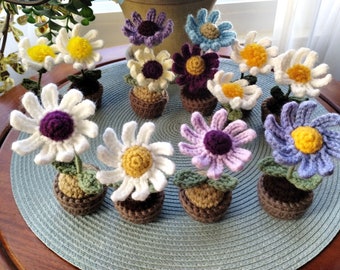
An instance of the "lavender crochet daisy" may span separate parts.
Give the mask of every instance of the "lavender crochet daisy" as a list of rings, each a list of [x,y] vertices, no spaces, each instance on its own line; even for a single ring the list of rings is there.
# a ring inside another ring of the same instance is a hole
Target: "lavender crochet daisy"
[[[166,15],[164,12],[160,12],[157,17],[155,8],[150,8],[146,15],[145,21],[138,12],[133,12],[131,19],[127,19],[122,29],[124,35],[128,37],[130,42],[135,45],[145,45],[150,48],[158,45],[173,32],[173,28],[174,24],[171,19],[166,20]]]

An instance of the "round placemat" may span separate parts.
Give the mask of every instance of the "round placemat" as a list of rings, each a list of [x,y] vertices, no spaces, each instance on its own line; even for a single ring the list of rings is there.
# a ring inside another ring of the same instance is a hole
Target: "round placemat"
[[[53,195],[53,180],[56,173],[51,165],[38,166],[33,163],[34,154],[23,157],[13,153],[11,167],[11,178],[14,197],[21,213],[27,224],[34,233],[47,247],[72,264],[82,269],[259,269],[295,269],[309,261],[325,248],[336,235],[340,228],[340,186],[338,169],[315,190],[315,199],[305,215],[298,220],[288,221],[273,218],[263,211],[258,202],[256,186],[260,175],[257,165],[258,160],[272,153],[264,139],[260,109],[260,105],[263,99],[269,96],[269,90],[275,83],[272,74],[258,76],[258,85],[262,88],[264,93],[257,105],[245,120],[251,128],[256,130],[258,137],[245,147],[253,151],[253,159],[247,165],[243,171],[233,175],[237,177],[240,183],[233,192],[232,203],[222,221],[211,224],[204,224],[193,220],[183,211],[178,198],[178,188],[172,184],[172,176],[165,191],[165,200],[161,215],[157,221],[146,225],[137,225],[124,221],[115,210],[109,197],[112,191],[108,192],[98,213],[82,217],[74,217],[63,210]],[[128,73],[125,60],[103,67],[101,81],[104,86],[103,105],[92,119],[100,125],[100,135],[91,141],[91,149],[82,155],[83,160],[104,168],[96,156],[96,146],[103,144],[102,135],[106,127],[113,127],[120,136],[123,123],[135,119],[140,125],[146,121],[136,116],[130,107],[128,96],[129,87],[122,78]],[[152,141],[170,141],[176,150],[172,158],[178,169],[193,168],[189,158],[179,154],[177,143],[183,140],[178,132],[182,123],[190,123],[190,114],[183,109],[179,97],[179,88],[172,84],[169,89],[170,100],[162,116],[154,121],[156,128]],[[235,77],[239,76],[238,67],[229,60],[223,59],[220,66],[222,70],[235,72]],[[321,105],[317,107],[316,115],[327,111]],[[20,133],[20,138],[28,136]]]

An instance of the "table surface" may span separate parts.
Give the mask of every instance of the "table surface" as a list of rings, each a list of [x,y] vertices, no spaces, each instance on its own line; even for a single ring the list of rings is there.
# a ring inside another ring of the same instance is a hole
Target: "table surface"
[[[12,143],[17,137],[19,132],[12,130],[9,125],[9,114],[14,109],[20,109],[20,98],[26,91],[22,86],[18,85],[0,97],[0,185],[1,189],[0,204],[0,269],[76,269],[76,268],[58,256],[43,244],[27,226],[18,209],[13,196],[11,188],[10,167],[12,152],[10,148]],[[304,270],[325,269],[340,269],[340,233],[338,233],[331,243],[316,257],[300,268]],[[333,80],[330,84],[322,88],[321,94],[318,100],[327,110],[340,113],[340,82]],[[66,76],[76,72],[71,65],[62,64],[57,66],[50,72],[44,74],[42,83],[44,85],[51,82],[61,85],[67,81]],[[124,59],[127,46],[117,46],[117,47],[102,49],[101,54],[103,58],[99,65],[101,66]],[[226,55],[229,51],[222,51],[220,55]]]

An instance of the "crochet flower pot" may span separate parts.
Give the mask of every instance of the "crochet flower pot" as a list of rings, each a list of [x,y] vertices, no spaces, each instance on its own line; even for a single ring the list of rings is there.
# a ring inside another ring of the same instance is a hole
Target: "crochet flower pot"
[[[137,224],[144,224],[152,222],[156,220],[160,213],[162,208],[165,196],[165,194],[162,190],[162,192],[151,193],[146,199],[145,201],[137,201],[133,199],[129,196],[125,201],[118,201],[114,203],[115,208],[120,214],[124,219]]]
[[[263,123],[267,117],[270,114],[274,116],[276,121],[279,123],[280,123],[280,116],[283,104],[281,104],[276,100],[272,97],[268,97],[270,98],[266,98],[261,104],[261,119]]]
[[[192,113],[196,111],[197,111],[201,113],[205,116],[210,116],[213,112],[217,105],[217,99],[211,94],[210,94],[206,88],[200,89],[201,93],[197,95],[189,93],[186,87],[184,87],[181,91],[180,96],[183,108],[188,112]]]
[[[186,212],[195,220],[208,223],[218,221],[223,217],[231,202],[232,195],[232,191],[236,186],[238,182],[236,178],[223,173],[224,166],[235,172],[242,170],[246,162],[250,160],[251,156],[251,152],[240,147],[242,145],[253,140],[256,136],[255,131],[247,128],[247,124],[241,120],[235,121],[226,126],[226,123],[228,114],[226,110],[221,109],[213,114],[210,126],[205,122],[205,120],[200,112],[194,112],[191,117],[192,128],[185,124],[181,124],[181,135],[190,142],[180,142],[178,146],[181,153],[192,157],[191,161],[200,171],[196,172],[188,169],[176,172],[174,179],[174,184],[180,188],[179,195],[181,203]]]
[[[102,104],[103,90],[103,85],[97,81],[91,84],[86,84],[86,81],[79,83],[72,83],[69,88],[70,89],[77,89],[81,91],[84,95],[84,99],[88,99],[94,102],[96,106],[97,110],[98,109],[100,108]]]
[[[97,172],[97,178],[103,184],[111,185],[115,189],[111,196],[113,202],[116,209],[120,214],[122,218],[134,223],[147,223],[156,219],[161,211],[164,199],[164,189],[167,184],[167,179],[165,175],[170,175],[174,173],[175,169],[175,164],[164,156],[173,155],[173,149],[170,143],[162,142],[149,143],[151,136],[155,129],[155,125],[151,122],[147,122],[142,125],[136,135],[137,124],[134,120],[123,125],[122,134],[122,142],[118,140],[116,133],[111,128],[107,128],[103,135],[103,139],[106,145],[100,145],[97,149],[97,158],[107,165],[114,168],[114,170]]]
[[[68,174],[58,173],[54,181],[54,193],[59,203],[66,211],[75,216],[78,215],[85,215],[90,214],[98,210],[104,198],[106,193],[107,187],[103,187],[98,193],[90,194],[86,194],[79,186],[77,176]]]
[[[313,202],[313,191],[307,191],[301,190],[297,188],[292,184],[284,177],[278,177],[267,175],[262,175],[259,181],[258,180],[257,190],[260,203],[264,210],[269,214],[274,217],[287,220],[300,218],[306,211]]]
[[[130,103],[131,107],[136,114],[142,118],[147,119],[151,119],[160,117],[162,115],[167,103],[169,99],[167,91],[157,92],[150,92],[146,87],[136,86],[130,91],[129,95]]]
[[[205,223],[212,223],[221,220],[225,214],[230,205],[232,197],[232,192],[228,190],[229,191],[223,191],[215,188],[211,186],[208,183],[204,182],[200,183],[196,186],[184,189],[181,188],[179,192],[179,197],[181,204],[188,215],[192,217],[194,220],[199,221]],[[176,185],[182,185],[178,182],[180,181],[177,177]],[[237,182],[235,179],[235,186]]]
[[[267,117],[264,124],[266,140],[273,149],[273,157],[267,157],[262,159],[259,163],[259,168],[263,173],[258,184],[258,196],[263,209],[273,216],[278,218],[289,219],[300,218],[313,201],[313,191],[322,181],[324,177],[333,173],[334,167],[331,157],[339,158],[339,132],[330,129],[334,126],[338,127],[340,120],[340,115],[333,113],[326,114],[318,117],[313,120],[310,119],[313,112],[317,106],[317,103],[310,101],[305,101],[299,104],[295,102],[289,102],[283,106],[281,114],[280,123],[278,123],[272,114]]]

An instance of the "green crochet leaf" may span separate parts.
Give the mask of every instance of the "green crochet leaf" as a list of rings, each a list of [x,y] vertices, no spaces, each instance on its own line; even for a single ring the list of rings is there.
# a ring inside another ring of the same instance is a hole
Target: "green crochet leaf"
[[[264,158],[258,162],[258,166],[261,171],[265,174],[277,177],[285,177],[287,176],[288,168],[276,163],[273,157],[266,157]]]
[[[231,104],[222,104],[222,107],[225,108],[226,111],[228,111],[228,120],[230,121],[234,121],[240,119],[242,119],[243,115],[242,111],[239,109],[232,109],[230,105]]]
[[[96,178],[96,171],[92,170],[86,170],[81,173],[79,173],[77,174],[78,182],[79,187],[87,194],[96,194],[102,191],[103,190],[103,186]]]
[[[174,180],[173,183],[177,186],[183,189],[185,189],[193,187],[198,185],[204,182],[208,179],[207,177],[200,174],[196,172],[188,170],[180,170],[182,171],[178,171],[174,176]]]
[[[75,163],[73,162],[68,163],[64,162],[58,162],[56,161],[52,163],[52,164],[59,173],[62,173],[70,175],[76,175],[77,173],[77,171]]]
[[[294,172],[292,176],[292,177],[286,179],[292,184],[299,189],[306,191],[311,191],[317,188],[322,181],[323,178],[321,176],[317,175],[312,176],[312,177],[307,179],[301,178],[298,176],[296,172]]]
[[[233,190],[236,186],[237,186],[238,182],[237,178],[230,176],[226,174],[223,174],[218,180],[208,179],[207,181],[208,185],[209,185],[220,191],[224,192]]]

